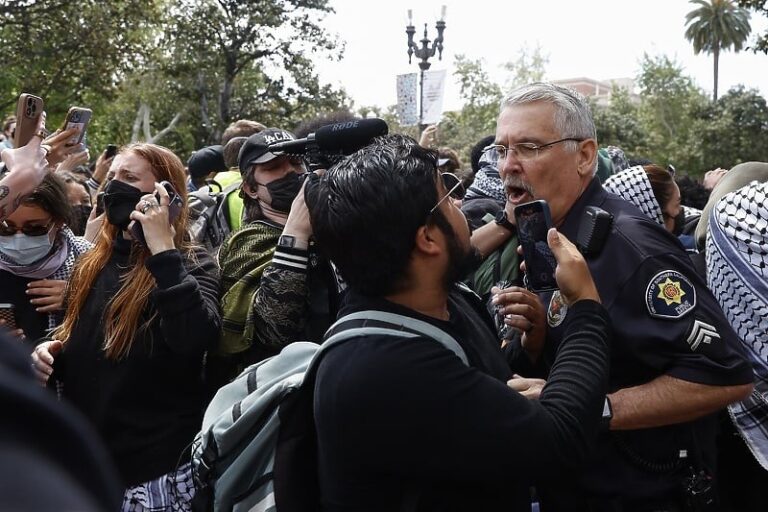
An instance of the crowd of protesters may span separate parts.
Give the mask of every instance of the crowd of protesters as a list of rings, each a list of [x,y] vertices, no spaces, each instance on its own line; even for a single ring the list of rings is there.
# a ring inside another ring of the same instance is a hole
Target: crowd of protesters
[[[247,368],[301,339],[321,344],[337,318],[374,311],[411,318],[452,339],[453,351],[427,336],[368,334],[329,350],[318,365],[313,398],[319,510],[427,510],[651,512],[768,510],[768,163],[749,162],[707,172],[701,183],[664,162],[652,162],[613,146],[600,147],[589,105],[579,94],[554,84],[536,83],[517,88],[502,101],[495,134],[478,133],[466,167],[454,149],[438,146],[437,127],[426,127],[419,141],[395,133],[371,139],[351,154],[319,159],[274,150],[275,145],[305,137],[328,124],[354,122],[353,116],[335,113],[292,127],[268,127],[255,120],[240,120],[227,127],[219,144],[201,148],[184,160],[161,145],[138,143],[99,153],[94,162],[84,144],[71,144],[73,130],[46,132],[44,114],[30,142],[14,148],[15,118],[4,121],[0,199],[0,400],[6,411],[0,430],[0,508],[19,510],[192,510],[197,485],[189,451],[212,397]],[[545,240],[557,265],[555,289],[533,290],[528,282],[514,208],[539,199],[547,202],[553,227]],[[607,230],[584,243],[582,230],[596,211],[609,219]]]

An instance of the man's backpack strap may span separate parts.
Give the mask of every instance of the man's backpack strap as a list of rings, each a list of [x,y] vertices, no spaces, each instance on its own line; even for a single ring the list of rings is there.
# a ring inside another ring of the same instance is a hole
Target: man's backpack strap
[[[469,366],[467,356],[460,344],[451,336],[441,329],[429,323],[403,315],[375,310],[367,310],[346,315],[335,322],[327,331],[322,352],[349,338],[369,334],[379,334],[408,337],[427,337],[433,339],[458,356],[465,365]]]

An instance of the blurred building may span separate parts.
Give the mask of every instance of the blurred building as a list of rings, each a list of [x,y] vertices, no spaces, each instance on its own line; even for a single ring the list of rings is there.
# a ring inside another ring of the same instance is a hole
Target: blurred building
[[[588,98],[595,100],[598,105],[604,106],[609,104],[614,86],[620,88],[626,89],[629,93],[630,98],[634,101],[639,100],[639,96],[635,93],[635,81],[631,78],[619,78],[600,80],[584,77],[570,79],[552,80],[553,83],[573,89]]]

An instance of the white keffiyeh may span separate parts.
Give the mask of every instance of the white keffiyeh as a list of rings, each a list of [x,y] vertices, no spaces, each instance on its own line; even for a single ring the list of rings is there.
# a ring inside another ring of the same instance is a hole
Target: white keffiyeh
[[[649,179],[645,171],[642,166],[635,166],[612,176],[603,183],[603,187],[608,191],[617,195],[634,204],[647,216],[664,227],[664,219],[661,208],[655,196]]]
[[[768,469],[768,182],[762,183],[755,181],[747,186],[724,196],[715,206],[710,215],[706,246],[707,272],[708,285],[718,299],[727,319],[742,341],[755,376],[755,389],[747,399],[729,406],[729,412],[736,426],[762,468]]]

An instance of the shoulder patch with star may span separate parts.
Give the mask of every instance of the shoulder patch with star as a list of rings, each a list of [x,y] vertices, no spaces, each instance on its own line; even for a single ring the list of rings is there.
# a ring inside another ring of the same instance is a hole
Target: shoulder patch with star
[[[651,316],[666,319],[678,319],[693,311],[696,305],[696,291],[690,280],[679,272],[672,270],[665,270],[655,275],[650,281],[646,290],[646,305]]]

